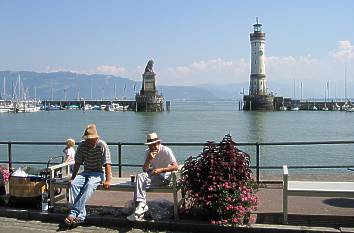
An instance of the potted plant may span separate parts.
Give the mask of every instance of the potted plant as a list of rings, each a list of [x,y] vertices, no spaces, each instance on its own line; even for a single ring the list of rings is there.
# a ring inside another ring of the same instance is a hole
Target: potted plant
[[[251,176],[252,172],[250,168],[250,156],[237,148],[235,143],[230,135],[226,135],[219,144],[212,142],[207,142],[204,146],[202,153],[195,157],[191,156],[185,161],[181,176],[182,194],[185,198],[181,209],[182,213],[189,213],[196,209],[203,210],[208,220],[215,224],[227,223],[238,224],[246,224],[249,220],[250,213],[256,209],[258,200],[255,194],[257,190],[257,185]]]

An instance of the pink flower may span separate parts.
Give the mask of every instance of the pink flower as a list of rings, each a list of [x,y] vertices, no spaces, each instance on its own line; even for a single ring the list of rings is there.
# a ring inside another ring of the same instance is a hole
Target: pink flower
[[[2,176],[2,179],[4,183],[10,182],[9,181],[10,173],[8,169],[7,169],[2,166],[0,166],[0,176]]]

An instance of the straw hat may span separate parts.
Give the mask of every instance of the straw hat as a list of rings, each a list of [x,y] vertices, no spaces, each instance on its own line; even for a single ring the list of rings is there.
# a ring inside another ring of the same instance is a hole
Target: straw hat
[[[160,141],[156,133],[151,133],[147,135],[147,139],[146,143],[143,144],[148,145],[154,144],[158,142],[160,142]]]
[[[82,137],[83,139],[98,138],[99,138],[97,131],[96,126],[95,124],[89,124],[86,128],[84,133]]]

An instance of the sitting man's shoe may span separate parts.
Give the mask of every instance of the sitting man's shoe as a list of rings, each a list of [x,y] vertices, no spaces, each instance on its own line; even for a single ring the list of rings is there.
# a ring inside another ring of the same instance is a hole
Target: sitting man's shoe
[[[143,213],[139,215],[135,213],[130,214],[132,215],[127,216],[127,220],[131,221],[132,222],[142,220],[144,219],[144,213]]]
[[[137,206],[134,212],[135,213],[133,213],[126,218],[130,221],[134,221],[143,220],[144,218],[144,214],[148,209],[148,205],[145,203],[140,202]]]
[[[137,215],[140,215],[144,213],[148,210],[148,205],[145,203],[140,202],[136,208],[134,213]]]

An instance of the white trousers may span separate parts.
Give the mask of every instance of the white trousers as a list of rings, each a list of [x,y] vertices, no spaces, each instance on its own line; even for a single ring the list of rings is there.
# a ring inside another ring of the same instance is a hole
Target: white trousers
[[[136,180],[134,196],[134,201],[137,202],[141,202],[145,204],[146,204],[146,189],[149,187],[156,187],[169,184],[170,180],[169,178],[165,179],[163,176],[159,175],[152,175],[152,173],[148,173],[145,172],[137,174],[135,180]]]

